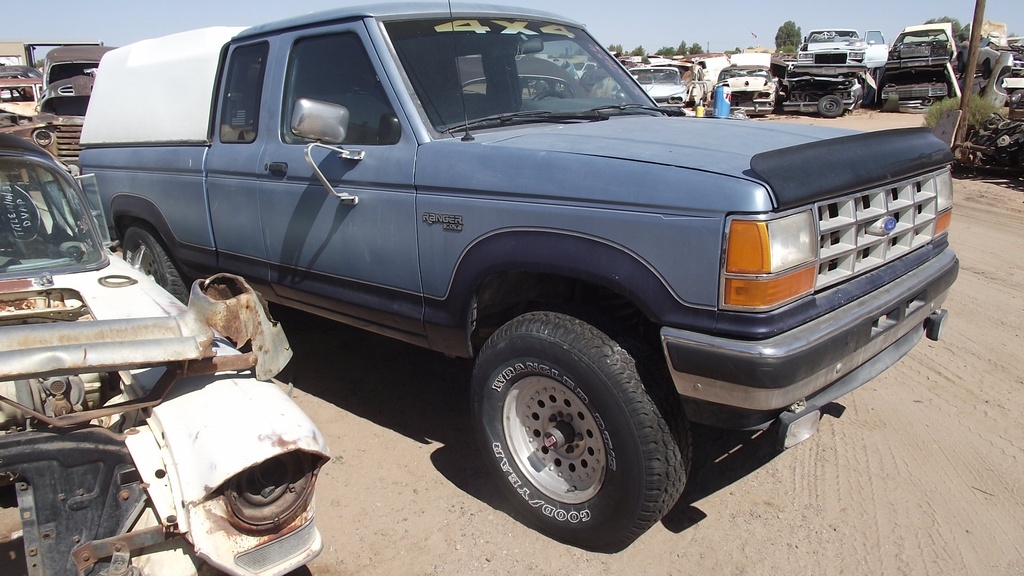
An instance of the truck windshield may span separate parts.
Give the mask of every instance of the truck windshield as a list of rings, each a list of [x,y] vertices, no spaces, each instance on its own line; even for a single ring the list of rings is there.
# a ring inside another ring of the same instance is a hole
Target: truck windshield
[[[583,113],[607,105],[654,105],[643,91],[610,54],[581,29],[559,24],[536,21],[437,19],[385,23],[385,27],[403,67],[430,124],[438,131],[483,118],[526,111],[545,111],[563,114]],[[647,113],[636,107],[623,106],[620,113]]]
[[[74,271],[105,263],[105,253],[96,235],[92,217],[85,205],[83,198],[71,179],[60,174],[54,168],[32,159],[20,157],[0,157],[0,278],[30,274],[46,271],[57,273]]]

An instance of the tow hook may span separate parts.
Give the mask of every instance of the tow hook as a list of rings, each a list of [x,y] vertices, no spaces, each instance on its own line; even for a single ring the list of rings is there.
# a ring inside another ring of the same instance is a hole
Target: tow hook
[[[948,314],[948,310],[941,309],[931,313],[925,320],[924,323],[925,335],[929,340],[936,341],[940,340],[943,325]]]

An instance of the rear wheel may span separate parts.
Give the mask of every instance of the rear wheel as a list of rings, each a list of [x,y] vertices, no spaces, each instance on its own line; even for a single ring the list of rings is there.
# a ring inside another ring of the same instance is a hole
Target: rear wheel
[[[173,296],[183,302],[187,302],[188,296],[188,288],[180,273],[162,245],[151,232],[137,225],[128,229],[124,235],[123,248],[124,259],[133,267],[150,276],[162,287]]]
[[[516,318],[494,333],[480,352],[473,377],[474,420],[488,466],[496,473],[502,490],[530,523],[552,538],[587,549],[608,552],[621,550],[659,520],[677,500],[685,482],[690,453],[689,431],[678,416],[678,399],[663,380],[647,373],[628,350],[592,325],[563,314],[536,311]],[[648,395],[642,374],[658,389]]]

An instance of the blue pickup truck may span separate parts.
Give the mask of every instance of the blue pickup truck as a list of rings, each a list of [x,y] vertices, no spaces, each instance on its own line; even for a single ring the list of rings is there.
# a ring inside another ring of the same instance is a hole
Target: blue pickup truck
[[[486,464],[527,521],[559,541],[594,550],[619,551],[661,518],[682,493],[690,469],[690,422],[730,428],[775,430],[783,448],[814,434],[824,405],[867,382],[907,353],[924,336],[937,340],[946,314],[941,306],[959,270],[947,240],[952,210],[951,151],[924,129],[861,133],[801,126],[686,117],[676,108],[659,108],[618,62],[580,24],[552,14],[505,7],[417,3],[342,8],[245,29],[211,28],[141,42],[109,52],[101,64],[83,132],[82,172],[95,175],[110,223],[128,260],[184,299],[186,280],[219,271],[242,275],[268,299],[454,356],[474,358],[471,411]]]

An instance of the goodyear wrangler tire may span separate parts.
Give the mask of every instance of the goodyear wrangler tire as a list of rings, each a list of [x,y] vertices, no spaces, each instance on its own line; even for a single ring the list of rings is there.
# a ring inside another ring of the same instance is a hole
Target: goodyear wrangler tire
[[[653,401],[640,378],[646,372],[623,347],[598,329],[573,317],[549,312],[534,312],[515,318],[492,335],[480,353],[474,370],[472,395],[474,422],[488,467],[494,471],[502,489],[530,524],[556,540],[590,550],[608,552],[622,550],[661,518],[678,499],[685,482],[690,453],[689,429],[669,425],[678,415],[678,398],[660,382]]]

